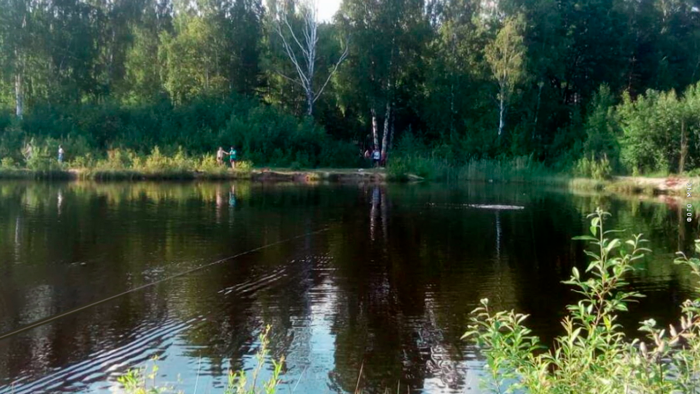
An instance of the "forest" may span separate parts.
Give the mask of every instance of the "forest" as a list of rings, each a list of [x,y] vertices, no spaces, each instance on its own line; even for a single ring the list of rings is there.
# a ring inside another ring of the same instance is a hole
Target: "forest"
[[[213,155],[218,146],[236,146],[244,158],[259,166],[346,167],[362,165],[362,152],[375,147],[388,156],[388,166],[416,157],[456,167],[474,160],[520,160],[592,178],[620,174],[700,174],[700,0],[344,0],[331,21],[320,21],[313,1],[293,0],[0,0],[0,159],[4,166],[21,166],[27,159],[22,152],[27,143],[51,153],[62,143],[69,162],[85,164],[120,149],[146,154],[156,148],[165,154]]]

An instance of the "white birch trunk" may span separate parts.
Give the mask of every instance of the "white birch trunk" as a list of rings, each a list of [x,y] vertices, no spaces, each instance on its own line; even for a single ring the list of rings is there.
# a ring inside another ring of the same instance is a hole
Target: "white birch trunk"
[[[314,101],[313,96],[310,91],[306,91],[305,93],[306,97],[307,107],[307,115],[309,116],[313,116],[313,111]]]
[[[388,101],[386,105],[386,110],[385,114],[383,131],[381,151],[381,157],[384,158],[386,157],[388,145],[389,137],[389,128],[391,113],[391,106]]]
[[[393,146],[394,135],[395,129],[394,130],[395,122],[395,117],[392,109],[391,121],[390,126],[389,145],[387,151],[391,150]]]
[[[377,121],[376,112],[374,108],[372,108],[371,111],[372,134],[373,138],[373,149],[379,149],[378,128]]]
[[[22,75],[18,70],[15,75],[15,92],[16,112],[16,116],[20,119],[22,119],[23,115],[24,96],[23,92]]]
[[[499,119],[498,136],[500,140],[504,128],[505,122],[505,102],[503,93],[501,93],[501,96],[499,100]]]
[[[302,7],[302,16],[304,24],[302,31],[303,35],[300,40],[288,20],[285,10],[280,10],[277,16],[278,20],[275,25],[277,33],[282,40],[284,51],[297,72],[297,78],[292,78],[277,72],[284,78],[299,85],[304,91],[307,107],[307,115],[313,116],[313,107],[332,77],[337,71],[340,65],[348,55],[349,51],[348,45],[344,45],[344,50],[323,84],[319,90],[314,87],[316,52],[318,40],[318,24],[316,3],[312,0],[307,0]],[[296,54],[301,50],[301,58]],[[284,32],[288,30],[288,35]],[[282,25],[286,26],[284,30]]]
[[[24,110],[24,100],[23,79],[24,65],[25,65],[21,50],[19,48],[15,48],[14,52],[15,78],[15,92],[16,114],[17,118],[22,119]],[[24,36],[27,23],[27,15],[24,13],[20,32],[15,32]]]

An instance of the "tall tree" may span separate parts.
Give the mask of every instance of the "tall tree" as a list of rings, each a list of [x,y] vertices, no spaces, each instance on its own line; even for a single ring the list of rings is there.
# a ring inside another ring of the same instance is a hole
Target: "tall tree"
[[[510,101],[516,86],[525,78],[524,65],[526,48],[523,44],[522,25],[522,19],[513,17],[509,17],[504,22],[503,26],[499,31],[494,41],[487,45],[485,51],[485,56],[489,64],[494,78],[497,82],[499,91],[497,97],[499,108],[499,114],[498,137],[501,138],[505,125],[505,119],[507,107]]]
[[[0,7],[3,11],[0,15],[0,43],[2,51],[2,65],[6,75],[9,76],[14,90],[14,100],[15,114],[18,118],[22,118],[24,111],[25,83],[25,73],[27,69],[28,58],[32,47],[30,30],[31,26],[31,11],[29,2],[22,0],[4,0],[0,3]]]
[[[292,9],[292,14],[295,8],[287,7],[278,10],[276,17],[275,29],[282,42],[283,48],[288,58],[296,71],[296,78],[285,76],[284,77],[300,86],[303,90],[305,95],[307,108],[307,115],[312,116],[314,104],[321,95],[340,65],[348,55],[348,43],[346,42],[342,53],[319,88],[315,86],[317,59],[318,29],[319,25],[317,7],[314,0],[307,0],[298,4],[301,29],[301,35],[297,34],[290,20],[290,8]]]
[[[234,0],[230,8],[230,16],[227,24],[228,30],[226,34],[227,50],[230,54],[229,77],[232,90],[242,94],[254,95],[261,84],[262,73],[261,58],[261,49],[263,37],[263,7],[260,0]]]
[[[410,124],[417,119],[423,92],[423,81],[425,77],[425,50],[432,37],[426,6],[423,0],[346,0],[341,5],[340,24],[353,43],[348,61],[349,65],[341,77],[341,94],[345,103],[353,102],[362,109],[364,122],[371,129],[370,133],[372,144],[386,155],[392,138],[393,123],[397,120]],[[379,130],[382,122],[384,128]]]
[[[489,69],[482,60],[483,48],[486,43],[487,30],[478,17],[480,4],[471,0],[446,0],[435,3],[432,26],[436,33],[429,45],[429,52],[426,74],[426,98],[425,107],[422,113],[432,138],[456,138],[464,136],[464,125],[469,122],[478,122],[481,117],[475,114],[485,114],[489,108],[483,104],[489,101],[485,94],[488,90],[484,84]]]

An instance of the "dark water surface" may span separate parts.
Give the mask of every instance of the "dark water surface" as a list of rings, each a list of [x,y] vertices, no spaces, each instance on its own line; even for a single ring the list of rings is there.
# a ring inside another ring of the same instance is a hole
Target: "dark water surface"
[[[631,280],[632,286],[648,295],[621,320],[633,328],[646,317],[668,322],[677,317],[679,303],[691,295],[693,282],[685,270],[671,263],[676,249],[689,250],[698,228],[687,224],[674,204],[571,194],[532,187],[481,184],[467,185],[324,186],[194,183],[128,184],[1,182],[0,187],[0,335],[36,321],[223,259],[227,260],[163,282],[0,341],[0,393],[89,392],[121,392],[115,379],[130,367],[148,365],[152,356],[159,355],[159,382],[171,382],[187,392],[207,393],[203,387],[223,387],[228,369],[252,368],[258,335],[266,323],[271,325],[271,349],[274,356],[286,355],[283,394],[295,388],[297,393],[354,392],[362,368],[360,387],[369,393],[410,389],[414,392],[478,392],[479,358],[470,344],[459,339],[467,327],[469,312],[486,296],[496,308],[514,308],[530,314],[529,324],[546,342],[559,333],[564,306],[576,298],[560,281],[567,278],[573,265],[585,266],[582,244],[569,240],[587,229],[585,215],[600,205],[615,214],[610,225],[645,233],[655,251]],[[231,260],[226,258],[270,244],[275,244]]]

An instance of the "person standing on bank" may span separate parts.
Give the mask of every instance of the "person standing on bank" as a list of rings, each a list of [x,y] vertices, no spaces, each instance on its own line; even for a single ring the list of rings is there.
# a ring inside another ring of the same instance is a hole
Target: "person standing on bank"
[[[229,153],[228,151],[229,154],[231,166],[232,169],[235,169],[237,158],[237,153],[234,147],[231,147]]]
[[[375,167],[379,167],[380,163],[381,156],[381,152],[375,147],[375,148],[372,154],[373,163]]]
[[[22,153],[24,156],[26,161],[28,161],[32,159],[33,155],[33,148],[31,142],[30,142],[28,143],[27,143],[23,152]]]
[[[224,163],[224,156],[228,153],[226,152],[225,152],[221,146],[218,149],[216,156],[216,160],[218,165],[223,165]]]
[[[58,160],[59,164],[62,164],[64,159],[64,150],[62,147],[62,145],[59,145],[58,152]]]

